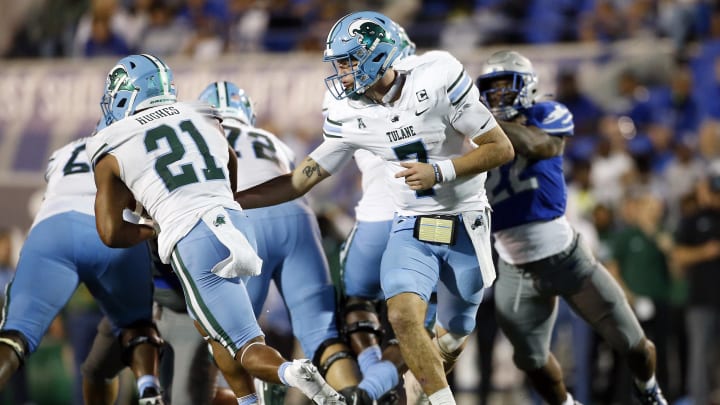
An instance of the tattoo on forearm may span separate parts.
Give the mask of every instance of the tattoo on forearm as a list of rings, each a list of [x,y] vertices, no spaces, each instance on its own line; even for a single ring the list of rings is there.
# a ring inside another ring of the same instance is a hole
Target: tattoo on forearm
[[[314,162],[310,161],[309,160],[310,165],[308,165],[303,168],[303,172],[306,176],[308,178],[312,177],[317,171],[317,177],[321,177],[320,165]]]

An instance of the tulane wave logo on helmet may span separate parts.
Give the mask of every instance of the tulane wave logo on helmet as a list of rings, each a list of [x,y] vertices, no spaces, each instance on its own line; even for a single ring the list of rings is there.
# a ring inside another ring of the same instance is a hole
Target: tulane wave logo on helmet
[[[358,20],[349,25],[348,29],[350,36],[358,36],[358,42],[368,48],[372,46],[373,44],[383,42],[391,44],[395,44],[395,40],[389,36],[385,29],[375,22],[365,19]]]
[[[118,66],[108,75],[107,82],[107,91],[114,93],[120,90],[124,90],[131,91],[135,90],[134,86],[130,84],[128,73],[123,66]]]

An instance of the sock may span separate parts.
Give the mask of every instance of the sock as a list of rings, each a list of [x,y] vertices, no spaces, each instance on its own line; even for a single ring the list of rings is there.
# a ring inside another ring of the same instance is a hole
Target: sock
[[[574,399],[570,393],[568,391],[566,399],[563,403],[562,405],[574,405]]]
[[[367,369],[367,372],[363,370],[363,378],[358,387],[366,391],[371,398],[375,400],[394,388],[399,382],[399,378],[397,370],[394,364],[389,361],[378,361]]]
[[[365,375],[371,366],[381,361],[382,355],[381,349],[378,345],[374,345],[365,349],[357,356],[358,364],[363,375]]]
[[[429,400],[431,405],[456,405],[453,395],[449,387],[447,387],[433,393],[429,396]]]
[[[282,383],[288,386],[292,386],[287,380],[285,377],[285,370],[290,366],[292,366],[293,362],[285,362],[281,364],[281,365],[278,369],[278,376]]]
[[[150,375],[143,375],[137,379],[137,387],[139,395],[142,395],[147,388],[155,388],[159,394],[159,382],[156,376]]]
[[[258,400],[257,395],[253,393],[253,394],[248,395],[241,397],[237,399],[238,403],[238,405],[256,405],[258,404]]]
[[[644,382],[637,379],[635,379],[635,383],[638,388],[644,391],[652,388],[657,384],[654,374],[648,381]]]

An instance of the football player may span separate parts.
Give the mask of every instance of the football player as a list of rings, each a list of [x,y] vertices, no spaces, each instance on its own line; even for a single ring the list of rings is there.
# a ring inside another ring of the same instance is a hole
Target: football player
[[[277,351],[264,343],[264,335],[257,324],[244,283],[245,277],[259,274],[263,262],[255,254],[253,228],[232,196],[237,184],[236,154],[229,146],[211,106],[177,102],[171,68],[151,54],[129,55],[120,60],[109,72],[101,105],[107,127],[94,136],[88,144],[88,154],[94,167],[97,192],[95,207],[98,231],[103,242],[112,247],[131,246],[154,237],[156,228],[124,222],[121,213],[122,204],[133,198],[145,208],[160,230],[158,238],[160,260],[171,264],[183,287],[189,312],[196,322],[197,329],[210,341],[215,361],[235,394],[252,392],[253,377],[298,388],[318,404],[344,403],[344,398],[329,386],[309,360],[286,361]],[[257,402],[254,393],[238,399],[241,404]]]
[[[551,332],[556,318],[557,296],[561,297],[615,349],[626,357],[634,378],[634,391],[641,404],[667,404],[655,380],[655,349],[653,343],[646,338],[620,287],[610,274],[594,257],[577,232],[572,228],[565,215],[567,196],[563,170],[563,154],[565,138],[573,135],[573,116],[565,106],[555,101],[538,101],[538,80],[531,63],[527,58],[514,51],[500,51],[491,55],[485,63],[477,80],[481,100],[492,112],[511,141],[516,152],[515,160],[491,171],[486,185],[493,209],[492,229],[499,258],[498,270],[499,275],[494,294],[499,325],[514,346],[514,363],[527,374],[534,388],[551,405],[570,405],[575,402],[564,386],[561,367],[549,349]]]
[[[152,320],[152,282],[148,248],[143,244],[117,249],[106,247],[99,237],[93,208],[96,190],[91,166],[86,155],[86,144],[89,138],[83,138],[65,145],[52,154],[45,175],[47,186],[41,206],[21,251],[16,274],[8,288],[0,335],[0,387],[4,386],[10,377],[37,348],[50,325],[73,294],[81,281],[85,284],[108,319],[107,333],[118,341],[120,355],[118,360],[131,367],[136,378],[141,405],[161,404],[160,389],[157,378],[158,349],[162,341]],[[107,383],[105,374],[84,374],[83,379],[85,401],[89,403],[104,403],[103,394],[88,388],[98,383],[102,388]],[[129,200],[120,200],[120,217]]]
[[[387,246],[382,258],[380,278],[390,322],[398,339],[403,358],[433,403],[454,404],[454,398],[447,382],[444,366],[454,363],[475,325],[475,316],[485,287],[494,281],[495,273],[490,250],[489,205],[483,192],[486,171],[513,158],[512,146],[490,112],[479,102],[477,89],[459,61],[447,52],[435,51],[411,58],[400,59],[400,38],[393,34],[391,19],[376,13],[356,12],[341,18],[330,30],[323,59],[334,66],[336,73],[324,81],[335,98],[344,102],[330,104],[323,127],[325,140],[294,171],[235,195],[245,208],[277,204],[300,196],[341,167],[359,149],[369,150],[383,159],[389,198],[396,212]],[[428,300],[436,285],[438,301],[436,333],[440,350],[436,349],[424,326]]]

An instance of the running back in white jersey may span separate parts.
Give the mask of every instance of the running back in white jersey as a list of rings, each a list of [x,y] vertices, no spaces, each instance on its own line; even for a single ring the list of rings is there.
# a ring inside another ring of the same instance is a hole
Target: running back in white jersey
[[[51,155],[45,175],[47,187],[43,197],[43,201],[33,223],[33,226],[48,217],[67,211],[75,211],[94,216],[94,205],[96,190],[93,174],[86,151],[86,143],[89,138],[81,138],[58,149]]]
[[[292,149],[273,134],[265,130],[247,125],[233,119],[226,119],[222,123],[229,144],[235,151],[238,158],[238,169],[237,190],[241,191],[262,183],[276,177],[291,172],[294,167],[295,154]]]
[[[452,182],[435,185],[430,191],[414,192],[402,180],[393,176],[403,169],[399,162],[416,161],[430,163],[463,155],[476,147],[472,140],[498,125],[492,115],[479,100],[478,90],[459,62],[447,52],[434,51],[415,57],[399,61],[393,68],[406,78],[400,98],[391,105],[376,104],[364,97],[329,104],[323,128],[325,142],[309,155],[330,173],[336,172],[357,149],[366,149],[387,161],[385,177],[396,208],[401,215],[413,215],[435,213],[454,213],[485,208],[488,204],[484,191],[485,173],[460,178]]]
[[[218,121],[209,115],[209,105],[179,103],[152,108],[119,121],[101,131],[88,142],[88,152],[94,165],[104,154],[110,153],[117,159],[123,181],[160,227],[159,242],[159,254],[166,264],[175,244],[190,231],[204,213],[210,209],[218,206],[240,210],[239,204],[235,202],[228,175],[229,147]]]

